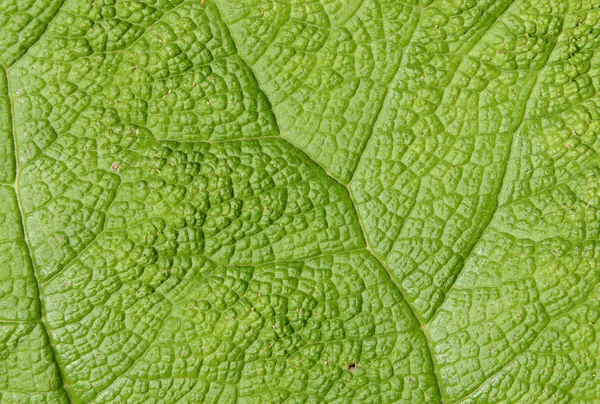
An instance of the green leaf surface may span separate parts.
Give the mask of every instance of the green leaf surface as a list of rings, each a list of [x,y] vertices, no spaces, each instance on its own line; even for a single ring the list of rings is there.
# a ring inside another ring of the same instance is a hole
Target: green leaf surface
[[[600,3],[593,0],[314,0],[154,0],[150,1],[0,0],[0,403],[321,403],[591,403],[600,401],[600,179]]]

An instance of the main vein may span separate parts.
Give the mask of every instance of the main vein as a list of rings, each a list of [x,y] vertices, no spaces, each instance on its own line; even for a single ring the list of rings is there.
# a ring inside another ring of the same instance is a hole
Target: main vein
[[[18,145],[15,121],[14,104],[11,95],[11,85],[10,72],[2,68],[6,77],[7,87],[7,97],[10,106],[9,110],[11,127],[13,142],[13,153],[15,164],[15,176],[13,184],[6,184],[14,189],[15,194],[19,211],[24,240],[27,251],[29,261],[32,268],[37,289],[41,312],[40,322],[42,325],[49,341],[49,346],[52,352],[60,381],[65,392],[70,402],[72,402],[69,392],[65,385],[65,379],[57,355],[56,349],[47,325],[45,310],[42,299],[41,284],[32,254],[32,250],[29,238],[28,230],[25,223],[25,215],[20,195],[19,188],[20,165],[18,155]]]

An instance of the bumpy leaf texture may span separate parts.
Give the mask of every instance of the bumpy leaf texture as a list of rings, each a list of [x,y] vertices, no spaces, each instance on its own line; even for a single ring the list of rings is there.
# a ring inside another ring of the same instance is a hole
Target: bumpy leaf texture
[[[0,403],[233,403],[401,402],[410,403],[588,403],[600,401],[600,95],[600,1],[585,0],[0,0]]]

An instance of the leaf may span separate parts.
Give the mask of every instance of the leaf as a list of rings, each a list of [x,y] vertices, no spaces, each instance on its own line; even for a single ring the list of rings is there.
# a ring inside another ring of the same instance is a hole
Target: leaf
[[[144,2],[0,1],[0,350],[0,402],[469,402],[593,402],[599,400],[598,355],[600,193],[598,87],[599,13],[591,1],[362,1],[180,0]]]

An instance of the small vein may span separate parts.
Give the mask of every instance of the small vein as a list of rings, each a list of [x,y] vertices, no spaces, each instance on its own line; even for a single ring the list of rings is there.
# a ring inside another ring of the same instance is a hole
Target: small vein
[[[250,65],[240,53],[234,40],[229,26],[220,12],[217,5],[215,5],[220,16],[228,31],[228,33],[236,49],[237,53],[252,74],[258,90],[263,94],[270,108],[278,133],[282,133],[279,123],[269,98],[260,86],[256,74]],[[304,155],[313,163],[319,167],[327,176],[337,184],[347,189],[347,185],[341,182],[328,170],[318,162],[308,156],[306,152],[297,146],[285,137],[283,136],[271,136],[256,138],[258,140],[268,138],[279,138]]]
[[[525,117],[531,108],[532,96],[539,85],[539,80],[541,73],[545,70],[546,64],[555,49],[564,26],[564,19],[561,27],[561,31],[556,37],[554,42],[549,50],[541,68],[536,73],[534,82],[526,98],[526,104],[521,117],[519,126],[512,132],[512,138],[507,151],[503,166],[504,169],[500,177],[500,180],[495,197],[494,207],[490,213],[485,224],[479,232],[475,234],[475,240],[468,251],[464,255],[461,264],[456,271],[455,280],[450,285],[444,294],[444,299],[439,304],[431,317],[434,317],[450,292],[456,283],[459,276],[462,272],[470,256],[484,233],[489,227],[492,222],[494,217],[498,210],[500,196],[505,186],[509,163],[512,159],[512,155],[515,149],[514,145],[517,139],[517,135],[526,121]]]
[[[92,402],[96,402],[99,396],[111,387],[118,380],[122,377],[137,364],[151,348],[156,341],[159,337],[165,325],[168,321],[172,312],[172,304],[169,311],[169,312],[164,318],[163,322],[157,331],[156,335],[153,339],[148,341],[148,346],[140,354],[137,358],[133,360],[131,364],[122,372],[118,375],[105,387],[97,393],[95,394]],[[165,300],[168,301],[168,300],[165,296]]]
[[[248,137],[242,137],[226,139],[212,140],[204,140],[200,139],[196,140],[175,140],[163,138],[155,138],[157,142],[172,143],[180,143],[203,144],[211,144],[209,145],[241,141],[239,142],[245,141],[249,142],[254,141],[261,141],[265,139],[279,139],[282,137],[278,135],[277,136],[271,135],[273,136]]]
[[[104,219],[102,226],[95,236],[70,260],[67,262],[41,284],[46,284],[50,282],[57,277],[67,269],[76,261],[81,258],[84,254],[94,243],[101,235],[105,233],[106,225],[108,220],[110,208],[116,199],[118,191],[122,182],[120,180],[116,187],[113,195],[105,210],[105,214]]]
[[[463,402],[470,396],[478,391],[491,379],[502,373],[505,370],[521,356],[529,350],[539,338],[543,333],[551,322],[551,320],[548,320],[533,339],[523,351],[519,353],[496,371],[485,379],[474,388],[459,398],[458,398],[456,402],[457,404]]]
[[[491,379],[500,374],[519,358],[521,356],[527,352],[537,342],[540,337],[552,322],[553,321],[550,317],[548,319],[529,344],[522,351],[515,355],[515,357],[510,360],[496,371],[484,380],[468,393],[464,395],[458,399],[457,403],[462,402],[468,398],[471,395],[478,391]],[[563,315],[568,311],[568,307],[564,307],[553,313],[553,317],[556,318]],[[591,292],[587,291],[584,295],[583,301],[586,301]]]
[[[39,41],[42,37],[47,31],[50,25],[54,20],[57,15],[58,15],[66,0],[60,0],[60,3],[57,8],[55,13],[45,25],[44,29],[43,30],[35,41],[28,46],[26,50],[23,54],[19,56],[10,63],[8,67],[10,68],[12,66],[24,57],[35,44],[39,42]]]
[[[357,154],[360,156],[351,174],[349,182],[351,182],[354,176],[360,162],[360,160],[374,132],[374,130],[383,109],[389,93],[389,88],[395,80],[405,63],[405,58],[407,51],[412,43],[415,35],[414,34],[417,29],[418,28],[421,16],[425,13],[423,9],[419,14],[417,21],[414,28],[404,49],[401,59],[395,72],[392,78],[386,87],[386,92],[382,101],[381,107],[376,116],[374,123],[371,128],[369,135],[366,139],[361,151]],[[487,29],[484,30],[478,38],[467,46],[462,57],[468,56],[470,52],[496,23],[506,11],[515,0],[510,1],[498,15],[495,20],[488,25]],[[459,63],[450,80],[450,83],[458,71]]]
[[[247,263],[229,264],[231,263],[217,261],[203,253],[203,257],[220,267],[237,268],[246,268],[253,267],[258,268],[275,264],[288,264],[301,263],[307,261],[325,257],[329,257],[340,254],[347,254],[364,251],[368,251],[368,249],[364,247],[347,249],[341,251],[334,251],[320,252],[314,255],[308,255],[305,257],[293,259],[274,259],[274,260],[257,263]]]
[[[409,36],[409,40],[404,48],[395,72],[385,87],[386,88],[385,93],[381,101],[381,104],[376,114],[368,136],[364,139],[364,143],[361,148],[362,149],[356,153],[359,157],[351,171],[349,178],[348,183],[352,182],[354,176],[359,165],[365,150],[374,132],[375,127],[376,127],[389,95],[389,91],[390,87],[394,82],[403,65],[408,50],[413,41],[415,32],[419,25],[421,17],[424,13],[425,10],[420,10],[417,17],[417,21],[415,23],[412,31]]]
[[[276,127],[278,133],[281,133],[277,118],[276,118],[272,102],[267,95],[260,86],[257,76],[249,62],[245,58],[239,50],[237,45],[235,42],[231,29],[228,24],[225,20],[217,4],[213,3],[216,10],[221,20],[227,29],[227,33],[236,51],[236,53],[242,61],[246,66],[252,75],[257,88],[263,95],[268,107],[272,114],[274,123]]]
[[[480,35],[464,49],[464,53],[461,58],[467,58],[471,52],[483,38],[495,25],[509,8],[513,4],[514,0],[508,4],[501,11],[501,12],[488,26],[484,28]],[[420,199],[421,189],[421,183],[420,178],[417,177],[418,188],[417,195],[414,201],[411,205],[408,212],[405,216],[405,219],[394,234],[390,237],[393,241],[387,249],[388,251],[393,248],[394,244],[399,236],[400,236],[407,222],[417,205],[417,203]],[[457,63],[449,83],[451,84],[460,68],[460,63]],[[439,108],[441,102],[437,107],[434,113],[435,114]],[[416,136],[411,143],[408,146],[412,144],[416,138]]]
[[[571,180],[582,174],[586,171],[590,169],[595,167],[593,160],[588,164],[580,166],[583,167],[572,174],[570,173],[566,176],[559,182],[551,186],[542,188],[542,189],[504,203],[498,206],[498,209],[502,208],[516,205],[524,201],[529,200],[533,197],[556,189],[567,184]]]

